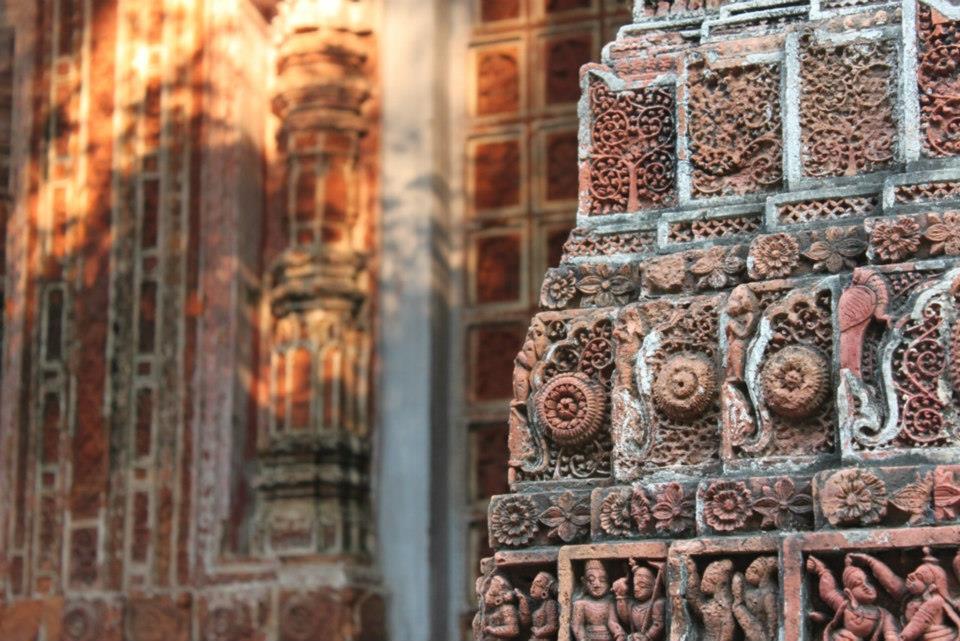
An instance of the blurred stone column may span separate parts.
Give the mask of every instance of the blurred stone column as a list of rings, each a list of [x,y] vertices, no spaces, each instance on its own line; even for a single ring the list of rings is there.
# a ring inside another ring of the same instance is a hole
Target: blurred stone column
[[[266,387],[269,401],[259,446],[257,542],[261,552],[284,560],[280,609],[280,639],[321,638],[377,638],[381,606],[371,559],[369,385],[371,330],[369,320],[371,290],[366,266],[371,251],[370,216],[362,164],[362,141],[370,125],[362,110],[370,94],[373,35],[361,26],[363,6],[348,0],[290,0],[281,4],[273,25],[278,39],[277,74],[272,108],[279,119],[278,148],[282,177],[277,200],[284,248],[269,265],[266,328],[269,348]]]

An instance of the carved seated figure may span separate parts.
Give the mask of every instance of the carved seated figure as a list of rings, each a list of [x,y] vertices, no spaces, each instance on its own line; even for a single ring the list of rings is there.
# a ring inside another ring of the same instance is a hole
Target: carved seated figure
[[[702,641],[733,641],[736,631],[736,623],[733,612],[733,597],[731,587],[732,561],[725,559],[711,562],[707,567],[701,580],[694,559],[687,558],[687,601],[704,625]]]
[[[808,571],[817,575],[819,597],[834,611],[834,616],[827,622],[823,632],[823,641],[880,641],[899,641],[900,636],[897,622],[890,612],[875,604],[878,594],[864,570],[854,565],[852,555],[846,555],[842,578],[843,590],[838,589],[834,576],[822,561],[812,556],[808,557],[806,565]],[[812,618],[819,620],[827,619],[816,612]]]
[[[480,623],[483,641],[498,641],[504,639],[513,639],[519,636],[520,630],[520,622],[517,609],[513,604],[515,593],[508,579],[500,575],[494,575],[490,578],[483,595]]]
[[[547,572],[540,572],[535,577],[531,584],[529,597],[540,605],[531,611],[530,601],[521,594],[519,605],[521,619],[525,625],[530,625],[531,634],[529,641],[552,641],[556,638],[559,627],[559,604],[556,599],[557,593],[557,583],[555,577]]]
[[[612,589],[616,597],[616,607],[620,620],[631,630],[627,637],[628,641],[660,641],[664,634],[666,599],[661,595],[662,585],[662,563],[654,564],[658,570],[654,573],[650,568],[638,565],[632,558],[630,564],[633,580],[633,598],[628,596],[627,578],[621,578],[614,582]]]
[[[585,565],[584,575],[582,579],[583,594],[573,602],[573,607],[571,628],[576,641],[625,641],[625,633],[618,620],[615,604],[609,594],[610,586],[606,570],[599,560],[589,560]]]
[[[955,641],[960,620],[951,602],[948,586],[948,577],[946,572],[928,548],[924,548],[924,558],[921,564],[903,580],[880,560],[866,554],[857,553],[849,555],[855,560],[866,564],[884,589],[902,604],[903,622],[901,637],[903,641]]]

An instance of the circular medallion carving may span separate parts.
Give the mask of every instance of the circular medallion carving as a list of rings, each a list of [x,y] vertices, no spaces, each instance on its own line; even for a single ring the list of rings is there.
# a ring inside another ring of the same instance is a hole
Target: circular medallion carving
[[[653,383],[653,398],[657,407],[670,418],[681,421],[696,417],[707,409],[716,396],[718,387],[716,370],[712,362],[704,354],[682,353],[671,356],[661,368]]]
[[[84,602],[75,602],[66,609],[63,618],[63,637],[65,641],[94,641],[100,637],[99,622],[101,618],[92,604]]]
[[[543,387],[537,397],[536,408],[541,424],[545,426],[551,437],[561,446],[572,446],[585,443],[595,436],[601,427],[605,403],[604,394],[601,386],[582,373],[572,373],[557,375]]]
[[[760,377],[765,402],[773,412],[785,418],[798,419],[806,418],[818,410],[825,400],[830,388],[829,361],[819,350],[806,346],[789,346],[770,356],[764,365]]]

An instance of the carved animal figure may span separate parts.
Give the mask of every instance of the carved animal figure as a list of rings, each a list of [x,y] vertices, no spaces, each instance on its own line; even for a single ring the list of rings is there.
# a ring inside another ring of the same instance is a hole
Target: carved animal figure
[[[886,283],[882,276],[874,271],[863,268],[856,268],[853,273],[852,283],[841,295],[838,306],[838,312],[840,333],[840,369],[850,369],[856,376],[861,377],[862,353],[864,336],[872,318],[889,324],[891,319],[887,312],[889,301],[889,294]]]

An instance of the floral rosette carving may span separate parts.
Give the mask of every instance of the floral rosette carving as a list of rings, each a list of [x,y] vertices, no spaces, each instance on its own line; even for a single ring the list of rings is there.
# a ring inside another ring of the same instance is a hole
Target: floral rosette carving
[[[715,399],[718,387],[718,379],[715,366],[706,355],[694,353],[682,353],[671,356],[659,371],[653,383],[653,399],[658,408],[671,418],[682,421],[698,416],[706,410]]]
[[[927,228],[924,236],[931,243],[930,250],[931,255],[937,255],[956,256],[960,255],[960,211],[949,211],[941,214],[933,213],[927,215]]]
[[[633,522],[631,510],[630,490],[621,489],[606,496],[601,503],[600,510],[600,526],[603,532],[612,537],[625,537],[633,534]]]
[[[656,494],[651,513],[657,531],[676,535],[687,532],[692,528],[694,521],[695,502],[693,497],[685,491],[684,487],[678,483],[669,483],[661,488]]]
[[[631,494],[630,513],[634,523],[639,531],[644,531],[648,526],[650,522],[652,514],[649,500],[643,489],[639,487],[635,487]]]
[[[857,227],[850,227],[846,228],[836,227],[825,230],[821,236],[810,244],[803,256],[812,262],[814,271],[822,271],[830,273],[837,273],[846,269],[852,269],[857,266],[858,260],[867,250],[867,243],[861,236],[861,229]]]
[[[872,471],[856,468],[835,472],[828,477],[820,494],[820,505],[824,515],[832,526],[872,525],[878,523],[886,515],[887,505],[887,491],[885,483]]]
[[[934,471],[932,495],[935,517],[937,521],[943,521],[954,520],[960,517],[960,486],[951,470],[940,468]]]
[[[577,283],[577,288],[582,295],[581,302],[582,307],[607,307],[624,305],[631,299],[636,288],[636,281],[633,269],[629,264],[614,266],[607,264],[580,265],[580,277]]]
[[[760,377],[765,402],[772,411],[786,418],[801,419],[808,417],[821,408],[830,390],[830,365],[826,357],[817,349],[803,345],[795,345],[786,347],[770,356],[764,365]]]
[[[492,538],[501,545],[513,547],[519,547],[527,544],[532,540],[537,530],[537,510],[533,502],[529,497],[521,495],[512,495],[495,499],[491,502],[489,520],[489,530]]]
[[[916,220],[907,216],[887,221],[878,221],[873,227],[870,238],[870,242],[875,258],[881,262],[895,262],[904,260],[914,255],[919,250],[921,238],[920,227]]]
[[[792,478],[784,477],[771,484],[766,484],[761,489],[761,495],[755,498],[753,502],[753,510],[762,516],[760,528],[770,528],[783,529],[794,525],[797,519],[804,517],[813,512],[813,501],[810,493],[798,491]]]
[[[723,532],[733,531],[742,528],[746,523],[752,512],[751,492],[742,481],[718,481],[709,485],[703,495],[703,515],[705,523],[716,531]]]
[[[546,274],[541,288],[540,301],[541,307],[553,310],[566,308],[577,294],[577,276],[573,269],[568,267],[550,268]]]
[[[565,543],[569,543],[582,536],[585,532],[584,527],[589,525],[591,516],[589,499],[579,500],[573,492],[568,491],[555,497],[552,501],[552,505],[542,512],[539,517],[539,521],[550,528],[547,536],[552,539],[558,539]]]
[[[736,283],[738,275],[745,269],[745,261],[732,250],[723,246],[718,246],[707,249],[696,257],[690,267],[690,271],[696,278],[696,286],[697,290],[716,289],[721,289]]]
[[[779,233],[759,237],[751,243],[749,258],[751,272],[758,278],[765,279],[780,278],[789,276],[797,266],[799,261],[799,244],[795,238],[785,233]]]
[[[538,393],[536,403],[538,418],[555,442],[562,446],[575,446],[588,441],[596,436],[602,425],[606,400],[603,388],[584,373],[569,373],[558,375],[548,382]]]

